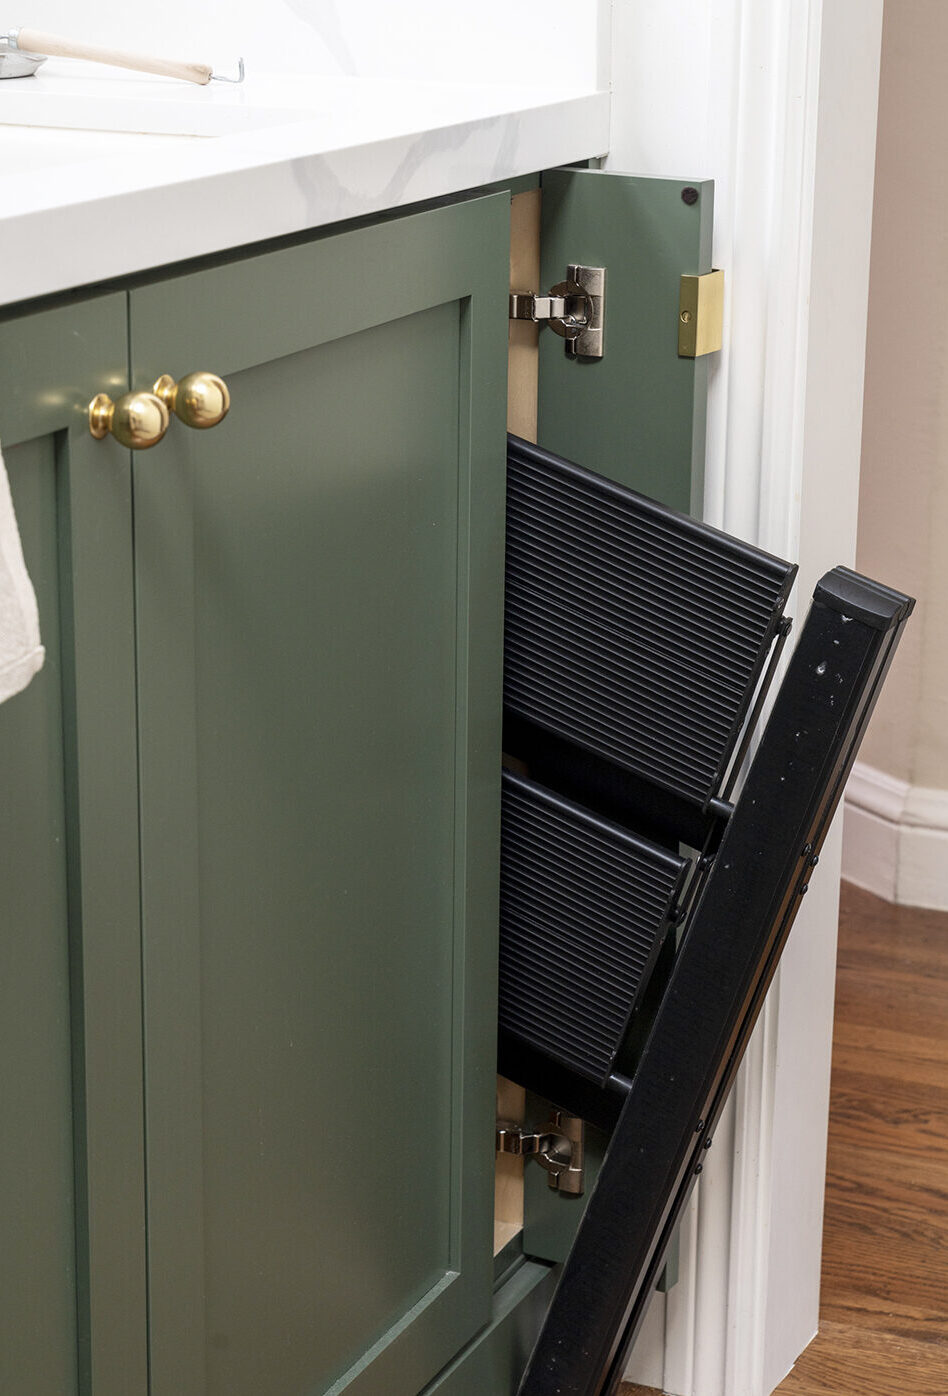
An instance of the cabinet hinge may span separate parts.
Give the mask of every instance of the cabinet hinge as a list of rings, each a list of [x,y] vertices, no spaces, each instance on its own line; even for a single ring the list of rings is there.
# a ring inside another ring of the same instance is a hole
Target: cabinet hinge
[[[678,357],[694,358],[721,350],[722,343],[724,287],[724,272],[719,269],[703,275],[682,275],[680,281],[678,340]]]
[[[496,1127],[496,1151],[526,1158],[534,1158],[548,1173],[548,1186],[564,1194],[579,1196],[584,1192],[584,1121],[563,1111],[553,1109],[548,1121],[537,1131],[531,1131],[509,1121],[498,1121]]]
[[[510,293],[509,318],[547,324],[566,341],[565,348],[567,355],[588,358],[603,358],[603,343],[605,280],[606,268],[568,264],[566,280],[552,287],[548,295],[518,291]]]

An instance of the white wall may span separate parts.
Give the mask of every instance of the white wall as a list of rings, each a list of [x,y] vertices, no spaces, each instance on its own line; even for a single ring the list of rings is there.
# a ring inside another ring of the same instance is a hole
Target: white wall
[[[566,81],[577,90],[597,88],[601,62],[599,17],[603,0],[479,0],[473,5],[440,0],[412,0],[395,6],[390,0],[207,0],[199,5],[170,0],[158,5],[126,0],[98,0],[86,8],[70,0],[4,0],[0,7],[0,31],[19,26],[48,29],[74,37],[211,63],[225,73],[242,54],[250,72],[304,72],[472,82],[550,85],[557,81],[557,54],[566,54]]]

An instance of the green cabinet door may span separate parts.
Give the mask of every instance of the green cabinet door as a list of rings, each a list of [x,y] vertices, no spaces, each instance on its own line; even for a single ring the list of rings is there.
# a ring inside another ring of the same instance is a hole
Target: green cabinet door
[[[151,1396],[416,1396],[491,1317],[493,1086],[501,696],[504,414],[509,199],[502,194],[396,218],[133,290],[129,301],[133,385],[207,368],[224,376],[232,394],[231,414],[214,430],[191,431],[175,420],[161,445],[134,458],[134,501],[139,713]]]
[[[539,337],[538,444],[616,481],[698,516],[702,514],[709,359],[677,356],[680,276],[710,272],[714,185],[711,181],[636,176],[607,171],[568,168],[546,171],[542,174],[541,283],[544,289],[562,278],[569,262],[606,267],[604,355],[598,360],[567,357],[561,340],[546,331]],[[557,1263],[566,1260],[609,1140],[601,1131],[586,1129],[586,1192],[581,1198],[552,1191],[542,1170],[528,1166],[524,1180],[524,1251],[529,1256]],[[548,1116],[548,1104],[531,1097],[528,1118],[538,1125]],[[676,1251],[669,1257],[668,1274],[677,1273]]]
[[[606,267],[606,302],[603,358],[597,360],[569,358],[555,335],[543,334],[540,342],[538,444],[683,511],[702,516],[709,358],[678,357],[680,277],[710,272],[713,217],[713,182],[628,175],[609,170],[557,169],[542,175],[541,281],[544,288],[564,278],[568,262]]]
[[[147,1389],[141,1063],[141,1016],[130,456],[111,440],[96,442],[89,433],[85,406],[99,390],[122,393],[127,373],[125,297],[117,294],[0,322],[0,434],[27,564],[38,598],[46,665],[25,690],[0,706],[0,1105],[0,1392],[27,1396],[145,1396]]]

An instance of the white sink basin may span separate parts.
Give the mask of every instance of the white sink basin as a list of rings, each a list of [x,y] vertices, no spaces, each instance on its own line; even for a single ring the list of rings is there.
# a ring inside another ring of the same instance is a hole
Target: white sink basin
[[[241,85],[214,82],[204,87],[82,63],[48,60],[34,76],[0,81],[0,125],[169,136],[212,137],[244,133],[317,117],[326,107],[315,78],[280,81],[254,76]]]
[[[274,75],[255,71],[251,63],[244,84],[213,82],[205,86],[60,59],[48,59],[34,76],[0,81],[0,142],[4,126],[200,138],[252,135],[274,128],[308,123],[319,128],[319,140],[330,146],[337,135],[353,140],[427,130],[442,124],[493,117],[508,102],[515,110],[523,105],[523,93],[494,86],[467,86],[453,82],[298,74]],[[531,90],[532,104],[559,101],[562,94]]]
[[[0,125],[0,152],[6,177],[34,174],[105,158],[124,159],[134,153],[137,159],[142,154],[167,150],[183,143],[193,142],[196,138],[155,135],[143,136],[113,131],[39,128],[26,126]]]

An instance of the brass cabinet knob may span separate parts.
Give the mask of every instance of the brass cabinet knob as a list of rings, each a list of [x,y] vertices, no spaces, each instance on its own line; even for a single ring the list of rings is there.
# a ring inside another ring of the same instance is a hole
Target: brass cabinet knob
[[[187,426],[196,429],[206,429],[217,425],[226,415],[230,407],[230,395],[226,384],[222,378],[210,372],[194,372],[186,375],[176,382],[169,374],[162,375],[154,385],[154,392],[170,410]]]
[[[110,433],[122,445],[129,449],[142,450],[152,447],[162,439],[168,428],[170,420],[169,410],[163,401],[154,392],[130,392],[114,401],[105,393],[98,394],[88,406],[90,433],[98,440]]]

